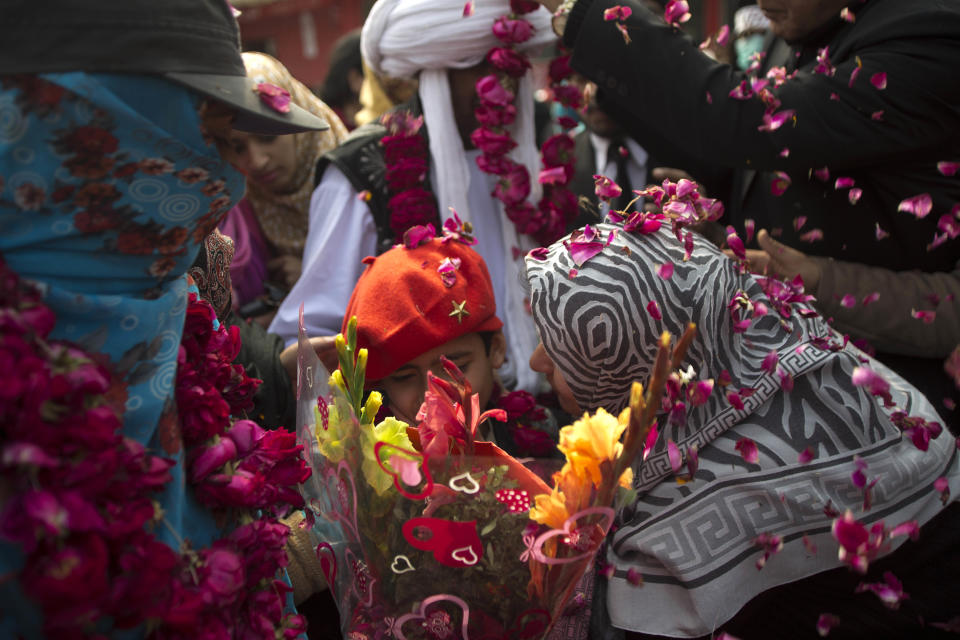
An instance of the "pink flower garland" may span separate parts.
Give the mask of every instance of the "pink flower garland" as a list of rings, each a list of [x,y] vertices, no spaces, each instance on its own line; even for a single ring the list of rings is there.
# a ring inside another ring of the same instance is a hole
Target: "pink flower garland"
[[[530,69],[530,61],[515,47],[533,37],[534,27],[521,16],[537,9],[539,4],[526,0],[511,0],[511,13],[494,21],[493,33],[503,45],[490,50],[486,58],[500,73],[481,78],[475,86],[480,103],[474,112],[479,126],[471,135],[471,141],[483,154],[477,158],[478,167],[486,173],[499,176],[493,195],[504,204],[505,212],[521,234],[532,235],[540,244],[549,244],[563,235],[567,225],[576,218],[578,209],[576,197],[567,187],[574,174],[573,140],[566,134],[558,134],[547,140],[540,151],[544,168],[538,177],[543,186],[543,195],[536,208],[527,201],[531,190],[531,178],[526,167],[508,158],[507,154],[517,146],[506,128],[516,120],[515,94],[506,88],[512,78],[520,78]],[[551,63],[550,72],[554,99],[577,108],[580,103],[580,92],[574,87],[562,83],[571,73],[566,58],[559,58]]]
[[[162,523],[163,514],[151,497],[171,481],[173,461],[150,454],[137,442],[122,435],[122,402],[111,402],[111,372],[94,357],[63,341],[48,340],[56,319],[37,291],[24,285],[0,257],[0,371],[8,372],[0,386],[0,478],[11,496],[0,515],[0,535],[21,545],[25,563],[18,575],[23,591],[43,611],[44,631],[49,636],[94,636],[110,621],[114,629],[132,629],[146,624],[155,638],[195,637],[201,628],[206,637],[291,638],[305,629],[302,617],[283,613],[283,595],[290,589],[275,577],[286,562],[284,546],[289,529],[269,517],[304,504],[295,486],[310,475],[292,435],[282,431],[268,433],[249,420],[230,423],[229,415],[249,406],[257,383],[231,362],[240,346],[237,331],[214,327],[212,307],[192,295],[180,353],[177,394],[186,447],[187,474],[201,501],[238,519],[242,525],[208,548],[194,551],[185,546],[178,552],[156,539],[151,530]],[[255,520],[254,510],[269,514]]]

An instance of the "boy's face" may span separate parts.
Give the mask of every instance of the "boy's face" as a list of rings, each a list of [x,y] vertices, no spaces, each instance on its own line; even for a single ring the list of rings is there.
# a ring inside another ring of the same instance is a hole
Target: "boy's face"
[[[481,411],[486,408],[494,389],[494,369],[499,368],[504,362],[506,347],[505,338],[500,330],[493,334],[488,354],[480,333],[472,333],[459,337],[429,351],[410,361],[373,385],[387,395],[390,411],[395,417],[412,425],[416,424],[415,417],[423,401],[427,385],[427,372],[431,371],[437,376],[447,378],[440,361],[441,355],[445,356],[461,370],[470,384],[474,393],[479,394]]]

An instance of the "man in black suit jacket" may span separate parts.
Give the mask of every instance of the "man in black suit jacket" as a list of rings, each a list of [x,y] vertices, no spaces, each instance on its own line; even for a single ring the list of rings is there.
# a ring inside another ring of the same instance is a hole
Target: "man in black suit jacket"
[[[725,201],[728,221],[743,234],[747,220],[778,234],[781,241],[811,254],[900,271],[951,272],[960,258],[960,240],[948,230],[957,224],[954,208],[960,203],[960,175],[952,164],[960,158],[960,3],[941,0],[868,0],[759,0],[775,34],[791,44],[782,84],[768,86],[774,102],[760,100],[742,72],[708,59],[695,44],[636,0],[577,0],[557,22],[563,28],[565,44],[573,49],[572,67],[597,83],[603,94],[605,108],[654,154],[685,154],[726,170],[734,183]],[[878,356],[938,401],[946,391],[939,361],[879,352]],[[611,21],[604,21],[604,11],[618,4],[629,7],[633,14],[623,21],[632,41],[627,45]],[[667,160],[675,166],[685,166],[684,160]],[[550,9],[557,0],[540,0]]]

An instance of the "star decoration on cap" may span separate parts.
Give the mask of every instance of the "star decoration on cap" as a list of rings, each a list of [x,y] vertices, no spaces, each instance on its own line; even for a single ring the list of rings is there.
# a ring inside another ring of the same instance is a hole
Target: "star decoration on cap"
[[[464,316],[469,316],[470,314],[465,307],[467,301],[465,300],[459,303],[455,301],[451,301],[453,308],[449,315],[451,317],[456,317],[458,321],[458,324],[461,324]]]

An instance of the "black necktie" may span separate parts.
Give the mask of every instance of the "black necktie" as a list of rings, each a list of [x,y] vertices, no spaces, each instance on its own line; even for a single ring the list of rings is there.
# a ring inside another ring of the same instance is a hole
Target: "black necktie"
[[[616,172],[614,180],[621,187],[622,191],[620,196],[611,200],[611,209],[619,210],[623,210],[634,197],[628,172],[629,154],[625,145],[622,140],[612,140],[608,149],[607,160],[607,167],[611,163],[615,164]]]

